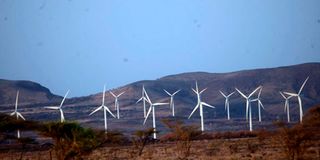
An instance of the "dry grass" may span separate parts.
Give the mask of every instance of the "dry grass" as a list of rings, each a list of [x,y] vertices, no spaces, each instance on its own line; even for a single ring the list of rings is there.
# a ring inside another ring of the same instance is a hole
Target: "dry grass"
[[[221,139],[201,140],[191,141],[190,156],[186,159],[209,160],[231,160],[235,159],[240,160],[246,160],[250,159],[255,160],[263,160],[272,159],[283,160],[287,159],[280,144],[274,143],[271,138],[266,138],[262,140],[257,137],[252,138],[226,139]],[[132,151],[136,149],[134,145],[122,146],[118,146],[98,148],[90,154],[83,157],[84,159],[93,160],[101,159],[116,160],[134,159],[138,160],[151,159],[162,159],[175,160],[179,159],[180,155],[177,151],[177,142],[159,142],[158,143],[150,144],[146,146],[141,156],[136,156]],[[320,149],[319,142],[315,142],[314,145],[307,149],[303,159],[313,160],[320,159],[319,151]],[[34,151],[25,153],[23,159],[50,159],[50,151]],[[1,159],[6,160],[17,159],[21,153],[18,152],[0,153]],[[53,159],[56,159],[55,154],[52,152]]]

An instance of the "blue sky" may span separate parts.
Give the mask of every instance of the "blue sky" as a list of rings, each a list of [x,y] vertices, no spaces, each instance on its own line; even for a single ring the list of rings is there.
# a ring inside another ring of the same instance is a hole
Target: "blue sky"
[[[153,79],[172,74],[197,71],[214,72],[226,72],[257,68],[274,67],[309,62],[320,62],[320,0],[264,0],[239,0],[235,1],[227,0],[99,0],[30,0],[26,1],[16,0],[0,0],[0,79],[29,80],[38,82],[47,87],[55,94],[63,95],[67,89],[71,89],[71,96],[82,96],[101,92],[104,83],[109,88],[118,87],[138,80]]]

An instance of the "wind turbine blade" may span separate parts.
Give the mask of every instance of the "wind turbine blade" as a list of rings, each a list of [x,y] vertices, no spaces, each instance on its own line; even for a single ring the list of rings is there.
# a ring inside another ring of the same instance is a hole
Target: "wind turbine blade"
[[[104,85],[103,94],[102,101],[102,105],[104,105],[105,99],[105,95],[106,85]]]
[[[279,92],[284,99],[288,98],[286,97],[285,96],[282,92],[281,92]]]
[[[12,116],[16,114],[16,112],[12,112],[11,114],[10,112],[10,116]]]
[[[111,112],[107,106],[104,106],[104,107],[110,114],[111,115],[115,118],[116,118],[114,114]]]
[[[294,93],[286,92],[282,92],[285,94],[292,96],[300,96],[298,94]]]
[[[119,97],[125,93],[125,91],[121,92],[120,95],[119,93],[117,97]]]
[[[265,109],[264,106],[260,100],[259,101],[258,99],[259,103],[263,109]]]
[[[144,98],[145,97],[141,97],[136,103],[136,104],[143,100]]]
[[[250,102],[254,102],[260,100],[257,98],[255,99],[251,99]]]
[[[196,90],[192,88],[192,91],[197,94],[199,93],[196,91]]]
[[[57,110],[61,107],[55,106],[48,106],[43,108],[50,109],[52,109]]]
[[[197,80],[196,83],[196,90],[198,93],[199,90]]]
[[[101,107],[96,108],[94,111],[89,114],[89,116],[93,114],[101,109],[102,109],[103,106],[99,106]]]
[[[189,116],[188,119],[190,119],[190,118],[197,109],[198,107],[199,109],[200,104],[197,104]]]
[[[252,92],[251,93],[248,97],[250,97],[262,87],[263,86],[260,86],[258,87]]]
[[[181,91],[181,89],[178,90],[171,95],[174,95]]]
[[[227,97],[220,89],[219,91],[223,96],[223,97],[227,98]]]
[[[114,93],[110,91],[109,93],[115,98],[117,97]]]
[[[300,94],[302,91],[305,85],[309,78],[308,76],[302,85],[298,93],[300,96]]]
[[[201,91],[200,90],[200,94],[201,94],[208,89],[206,88],[204,89]]]
[[[149,115],[150,115],[152,108],[152,106],[150,106],[144,121],[143,126],[146,122],[146,120],[147,120]]]
[[[146,91],[147,90],[144,90],[145,96],[146,94],[147,101],[151,104],[152,103]]]
[[[204,102],[200,102],[202,103],[202,105],[212,108],[216,108],[215,107]]]
[[[168,105],[170,103],[154,103],[153,106]]]
[[[16,96],[15,110],[16,111],[17,111],[18,103],[19,95],[19,91],[18,89]]]
[[[22,116],[22,114],[21,113],[17,112],[17,115],[24,120],[26,119]]]
[[[248,97],[244,95],[239,89],[235,88],[240,95],[245,98],[246,98]]]
[[[68,90],[63,99],[60,105],[60,109],[61,108],[70,90]]]
[[[259,99],[262,91],[262,85],[261,87],[258,94],[258,97]]]
[[[233,92],[229,94],[228,97],[229,97],[235,93],[236,92]]]
[[[166,93],[167,94],[170,96],[172,96],[167,90],[163,89]]]

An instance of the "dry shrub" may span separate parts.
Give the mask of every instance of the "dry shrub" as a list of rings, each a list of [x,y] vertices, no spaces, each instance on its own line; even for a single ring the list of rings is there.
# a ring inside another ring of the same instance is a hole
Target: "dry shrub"
[[[154,134],[154,129],[152,128],[148,128],[150,129],[143,130],[139,130],[134,133],[131,142],[132,140],[133,145],[133,149],[131,150],[130,157],[132,158],[137,156],[141,156],[145,147],[148,143],[152,142],[155,140],[152,138],[153,132]]]
[[[284,152],[287,158],[288,159],[292,160],[299,159],[303,159],[303,156],[307,148],[310,147],[310,132],[306,131],[304,131],[303,126],[299,124],[294,127],[291,128],[287,127],[285,123],[281,122],[277,122],[276,124],[278,127],[278,132],[274,140],[275,143],[280,145]]]
[[[278,131],[277,133],[274,137],[274,141],[275,143],[280,145],[282,148],[287,158],[288,159],[292,160],[299,159],[308,159],[304,156],[306,152],[306,151],[313,146],[313,147],[317,147],[317,143],[319,142],[320,138],[320,106],[318,105],[319,106],[312,107],[303,118],[303,123],[296,124],[296,125],[292,127],[288,127],[286,123],[282,122],[277,122],[274,124],[278,127]]]
[[[183,160],[188,159],[191,153],[192,140],[196,139],[197,137],[201,135],[201,131],[198,130],[198,127],[193,126],[189,125],[184,125],[183,121],[175,120],[164,119],[162,122],[164,123],[166,127],[170,130],[173,137],[176,142],[176,153],[178,153],[178,159],[182,159]]]

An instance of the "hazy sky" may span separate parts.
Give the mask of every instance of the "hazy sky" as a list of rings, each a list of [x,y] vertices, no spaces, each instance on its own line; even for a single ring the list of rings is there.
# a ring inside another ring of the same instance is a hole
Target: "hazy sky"
[[[199,71],[212,72],[227,72],[248,69],[281,66],[309,62],[320,62],[320,0],[191,0],[58,0],[0,0],[0,79],[31,80],[39,83],[49,88],[55,94],[63,95],[67,89],[71,89],[70,97],[81,96],[101,92],[104,83],[109,88],[117,87],[140,80],[159,78],[163,76],[185,72]]]

